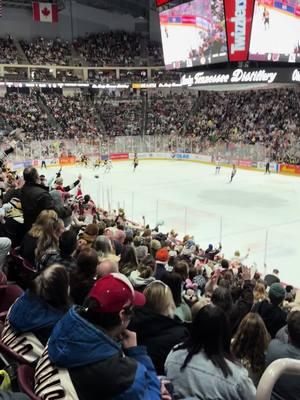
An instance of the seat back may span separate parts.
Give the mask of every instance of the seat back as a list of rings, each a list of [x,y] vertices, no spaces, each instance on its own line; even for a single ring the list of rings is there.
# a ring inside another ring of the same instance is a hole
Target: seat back
[[[7,361],[9,364],[10,362],[11,361],[20,364],[29,364],[29,362],[24,358],[20,355],[11,349],[0,340],[0,352],[4,357]]]
[[[23,290],[17,285],[11,284],[13,285],[1,285],[0,288],[0,313],[7,312],[12,305],[16,300],[19,297],[23,294]]]
[[[6,285],[7,283],[7,278],[6,274],[2,271],[0,271],[0,286],[2,285]]]
[[[26,394],[32,400],[41,400],[41,398],[35,395],[34,392],[34,368],[28,365],[20,365],[17,370],[18,385],[19,385],[20,390]]]
[[[8,260],[8,265],[7,270],[6,272],[9,280],[14,281],[18,281],[20,273],[24,260],[22,256],[20,254],[20,249],[18,246],[17,248],[13,248],[10,250],[10,254]]]

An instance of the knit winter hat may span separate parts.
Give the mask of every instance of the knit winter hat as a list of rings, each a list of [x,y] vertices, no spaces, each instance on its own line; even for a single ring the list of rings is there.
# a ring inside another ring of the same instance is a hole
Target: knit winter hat
[[[161,244],[158,240],[154,239],[151,241],[151,247],[152,249],[157,250],[161,249]]]
[[[270,288],[269,291],[269,297],[272,302],[272,299],[276,301],[283,301],[285,297],[286,292],[283,286],[279,283],[273,283]]]
[[[169,253],[167,249],[168,248],[163,248],[159,249],[156,253],[156,256],[155,257],[157,261],[166,262],[168,261],[169,257]]]
[[[141,260],[148,255],[148,250],[147,246],[146,246],[141,245],[136,248],[136,255],[139,262]]]

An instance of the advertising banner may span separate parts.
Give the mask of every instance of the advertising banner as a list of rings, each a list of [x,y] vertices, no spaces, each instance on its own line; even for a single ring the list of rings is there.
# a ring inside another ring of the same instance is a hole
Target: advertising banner
[[[275,84],[273,83],[285,83],[300,82],[300,69],[294,68],[263,68],[259,69],[245,68],[239,68],[235,69],[216,70],[193,72],[195,73],[186,73],[181,78],[181,82],[182,86],[192,87],[193,86],[215,85],[230,84],[253,83]]]
[[[242,167],[252,167],[252,161],[250,160],[239,160],[239,161],[238,165]]]
[[[64,156],[59,158],[59,164],[62,165],[74,165],[76,162],[76,157],[74,156]]]
[[[186,153],[176,153],[174,158],[177,159],[181,160],[185,160],[190,159],[191,155]]]
[[[24,168],[27,167],[32,166],[32,160],[27,160],[23,161]]]
[[[12,165],[13,170],[23,169],[24,168],[24,164],[21,162],[14,162]]]
[[[270,165],[270,171],[275,172],[279,171],[278,170],[277,163],[273,162],[271,162]],[[266,166],[266,162],[257,162],[257,169],[264,170],[265,170]]]
[[[229,61],[247,61],[250,42],[252,19],[254,0],[224,0],[225,7],[226,25],[227,34],[228,50]]]
[[[113,153],[109,155],[109,158],[112,160],[116,160],[127,159],[129,158],[129,154],[127,153]]]
[[[299,165],[285,164],[279,164],[279,172],[293,174],[299,175],[300,173],[300,167]]]
[[[206,162],[210,162],[212,161],[212,157],[208,155],[196,154],[191,154],[191,158],[189,159],[193,160]]]
[[[143,159],[166,159],[171,158],[171,154],[169,153],[142,153],[138,152],[137,154],[138,158]],[[129,153],[129,159],[133,159],[134,157],[134,153]]]

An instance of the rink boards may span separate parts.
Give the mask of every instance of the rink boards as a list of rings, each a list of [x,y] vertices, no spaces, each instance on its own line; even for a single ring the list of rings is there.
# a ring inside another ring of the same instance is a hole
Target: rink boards
[[[210,164],[214,164],[215,162],[212,156],[203,154],[183,153],[157,152],[143,152],[138,154],[138,158],[142,160],[172,160]],[[222,167],[232,167],[233,163],[239,168],[260,171],[265,171],[266,161],[252,161],[254,160],[221,158],[220,161]],[[298,165],[270,162],[270,171],[272,172],[298,176],[300,175],[300,166]],[[64,156],[64,157],[44,159],[48,167],[67,166],[73,166],[79,163],[74,156]],[[37,159],[32,160],[28,159],[28,160],[13,162],[8,163],[13,170],[19,170],[29,166],[40,167],[43,160]],[[104,154],[100,156],[102,160],[110,159],[113,161],[124,161],[132,160],[134,157],[134,153],[114,153],[110,154]],[[96,155],[90,155],[90,159],[95,159]]]

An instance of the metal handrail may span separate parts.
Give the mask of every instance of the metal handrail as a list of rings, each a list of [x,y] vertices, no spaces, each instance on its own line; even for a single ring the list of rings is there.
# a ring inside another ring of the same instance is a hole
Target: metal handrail
[[[296,375],[300,375],[300,360],[297,360],[286,358],[280,359],[271,363],[265,371],[260,381],[257,389],[256,400],[270,400],[273,388],[276,382],[280,377],[283,373],[288,374]]]

